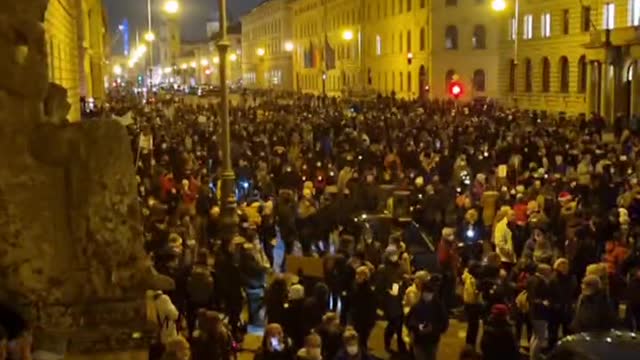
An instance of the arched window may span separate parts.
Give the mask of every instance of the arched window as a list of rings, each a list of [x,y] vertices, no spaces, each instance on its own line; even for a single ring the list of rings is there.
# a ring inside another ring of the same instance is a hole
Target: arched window
[[[480,69],[478,69],[474,71],[473,76],[473,89],[476,91],[480,92],[484,92],[485,90],[485,74],[484,70]]]
[[[509,63],[509,90],[510,92],[514,92],[516,88],[516,64],[514,60],[515,59],[511,59]]]
[[[526,58],[524,62],[525,80],[525,91],[527,92],[531,92],[533,87],[532,84],[532,64],[531,59],[527,58]]]
[[[473,34],[472,43],[474,49],[486,49],[486,30],[484,25],[476,25],[474,28]]]
[[[457,49],[458,47],[458,30],[456,26],[454,25],[450,25],[446,27],[445,34],[445,48],[448,49]]]
[[[587,73],[588,69],[587,64],[586,57],[587,56],[583,55],[579,58],[578,65],[578,80],[577,89],[578,93],[585,93],[587,88]]]
[[[446,72],[445,79],[445,90],[448,91],[449,86],[452,81],[455,74],[455,70],[454,69],[450,69]]]
[[[560,92],[565,93],[569,93],[569,61],[566,56],[562,56],[559,60],[559,84]]]
[[[541,70],[542,74],[541,79],[541,84],[542,92],[549,92],[550,90],[550,72],[551,68],[549,59],[547,57],[543,57],[542,59],[541,66]]]

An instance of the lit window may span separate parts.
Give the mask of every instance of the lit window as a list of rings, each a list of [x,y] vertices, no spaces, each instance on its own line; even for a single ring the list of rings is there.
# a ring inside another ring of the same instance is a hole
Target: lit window
[[[632,26],[640,26],[640,0],[630,0],[629,5],[630,6],[629,11],[630,16],[629,23]]]
[[[533,35],[533,16],[530,14],[524,16],[523,21],[523,38],[526,39],[532,39]]]
[[[541,19],[541,35],[543,38],[547,38],[551,36],[551,14],[547,12],[547,13],[542,14]]]
[[[515,39],[517,36],[517,21],[515,17],[513,17],[511,18],[509,36],[509,40],[515,40]]]
[[[376,55],[381,55],[382,53],[382,39],[380,35],[376,35]]]
[[[604,5],[603,18],[603,28],[606,29],[613,29],[615,25],[615,4],[613,3],[608,3]]]

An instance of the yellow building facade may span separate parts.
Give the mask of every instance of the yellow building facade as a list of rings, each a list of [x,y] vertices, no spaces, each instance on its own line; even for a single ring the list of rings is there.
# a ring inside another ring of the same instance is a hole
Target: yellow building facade
[[[288,1],[270,0],[251,13],[266,23],[286,15],[274,15],[276,11],[259,11],[269,4],[289,5],[292,28],[292,58],[293,88],[300,91],[321,94],[337,95],[361,91],[412,97],[448,98],[449,83],[456,78],[464,87],[462,99],[486,98],[497,99],[505,105],[572,114],[598,112],[610,120],[617,114],[640,115],[640,0],[543,0],[537,1],[505,0],[505,10],[496,11],[491,0],[297,0]],[[250,26],[243,30],[243,59],[250,66],[243,66],[244,76],[253,78],[257,72],[251,66],[257,66],[266,61],[255,55],[265,42],[251,35]],[[519,6],[517,19],[515,12],[517,2]],[[258,80],[255,85],[265,85]]]
[[[640,0],[585,0],[581,2],[566,0],[544,0],[532,3],[521,1],[516,31],[514,11],[510,11],[506,14],[503,53],[500,66],[504,75],[501,85],[504,100],[525,109],[535,109],[572,114],[597,112],[612,120],[616,114],[640,114],[640,70],[638,60],[640,56]],[[514,39],[517,35],[517,47]]]
[[[241,18],[242,30],[242,49],[241,53],[242,69],[244,86],[251,88],[270,88],[284,90],[293,90],[294,86],[293,73],[293,55],[291,3],[293,0],[269,0],[260,4],[250,12]]]
[[[399,97],[415,97],[428,88],[428,71],[430,59],[430,39],[428,26],[429,2],[425,0],[299,0],[292,3],[295,51],[294,61],[297,89],[307,92],[335,95],[350,93],[368,93],[377,92],[385,94],[395,93]]]
[[[73,105],[68,118],[73,121],[79,121],[81,112],[80,105],[80,96],[91,97],[101,100],[104,98],[104,88],[105,48],[104,39],[106,31],[106,23],[101,0],[56,0],[50,1],[45,16],[45,29],[50,81],[58,83],[68,89],[69,102]]]
[[[499,67],[504,27],[501,23],[501,14],[494,11],[491,5],[491,0],[431,0],[431,21],[428,26],[431,30],[432,46],[431,68],[429,72],[431,80],[431,96],[437,98],[445,98],[449,96],[449,85],[455,78],[461,83],[463,88],[461,99],[466,100],[477,98],[497,98],[501,96],[499,86],[501,72]]]

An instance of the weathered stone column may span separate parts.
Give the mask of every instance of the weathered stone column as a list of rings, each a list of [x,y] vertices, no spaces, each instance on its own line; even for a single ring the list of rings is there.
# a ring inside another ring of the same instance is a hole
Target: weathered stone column
[[[34,337],[34,350],[70,359],[142,359],[146,353],[150,330],[146,318],[145,290],[170,287],[170,280],[155,275],[144,251],[133,159],[126,130],[115,121],[86,122],[71,125],[66,119],[69,109],[66,90],[49,82],[43,22],[48,0],[0,1],[0,131],[0,302],[16,309],[27,321]]]

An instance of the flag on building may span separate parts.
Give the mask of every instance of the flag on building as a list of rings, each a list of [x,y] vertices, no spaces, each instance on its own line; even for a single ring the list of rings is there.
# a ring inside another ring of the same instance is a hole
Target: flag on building
[[[336,56],[335,49],[331,47],[327,35],[325,35],[325,66],[326,70],[332,70],[336,68]]]
[[[310,41],[309,46],[309,47],[304,49],[304,68],[312,68],[313,66],[313,50],[314,52],[313,42]]]

